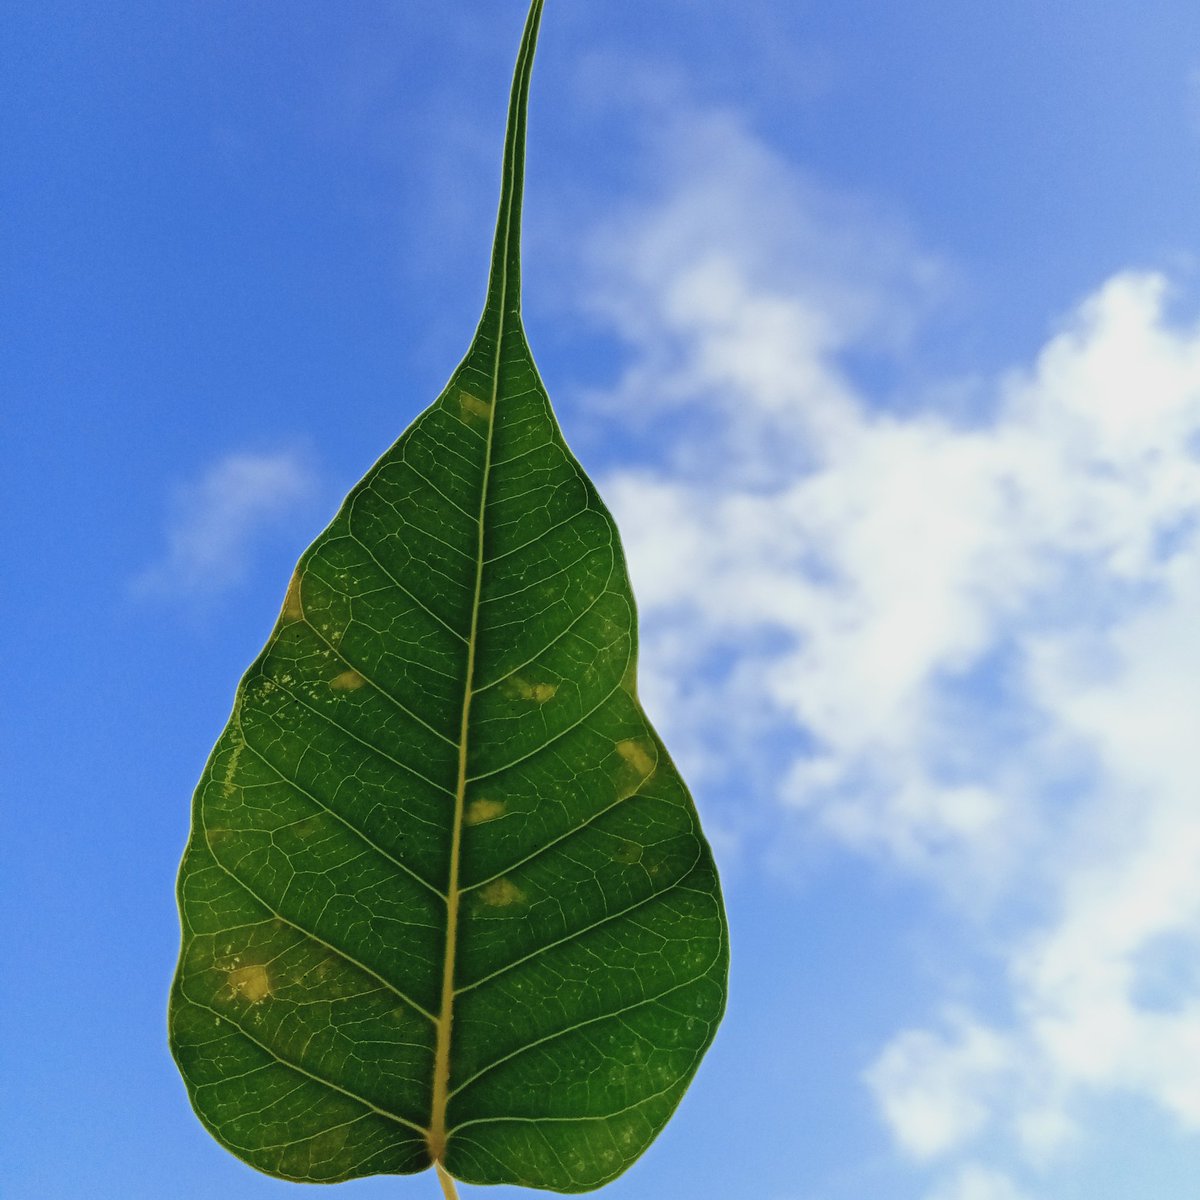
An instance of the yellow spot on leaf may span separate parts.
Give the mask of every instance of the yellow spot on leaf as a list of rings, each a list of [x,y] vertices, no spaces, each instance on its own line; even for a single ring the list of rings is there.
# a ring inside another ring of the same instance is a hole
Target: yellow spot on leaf
[[[360,689],[366,682],[365,677],[353,669],[347,669],[329,681],[329,687],[335,691],[350,691]]]
[[[533,683],[519,676],[513,676],[508,682],[506,690],[513,697],[538,703],[546,703],[556,695],[559,686],[548,682]]]
[[[298,569],[292,576],[286,593],[281,615],[281,619],[287,621],[299,621],[305,619],[300,595],[301,581]]]
[[[322,827],[322,822],[320,816],[313,816],[301,822],[296,828],[296,836],[302,840],[306,840],[310,839],[320,832]]]
[[[493,907],[509,907],[525,899],[523,891],[516,885],[506,878],[499,878],[489,883],[480,889],[479,895],[484,904]]]
[[[637,695],[637,669],[636,662],[631,661],[625,672],[621,682],[622,689],[628,694],[636,699]]]
[[[459,396],[459,404],[464,418],[480,419],[486,421],[490,418],[491,406],[487,402],[468,392],[462,392]]]
[[[266,966],[256,964],[236,968],[228,972],[228,984],[234,996],[242,998],[255,1005],[271,994],[271,984]]]
[[[643,847],[631,841],[621,840],[612,856],[614,861],[628,865],[636,864],[641,860],[643,853]]]
[[[245,744],[240,725],[240,715],[242,699],[240,691],[235,698],[234,710],[229,731],[229,735],[232,746],[222,778],[222,793],[227,800],[234,795],[237,788],[236,779],[238,768]]]
[[[616,748],[617,752],[624,761],[637,772],[642,781],[650,777],[656,768],[656,755],[651,752],[651,748],[645,741],[633,739],[626,739],[617,743]]]
[[[495,820],[504,814],[506,810],[506,803],[502,801],[480,798],[471,802],[467,808],[464,819],[466,825],[473,826]]]

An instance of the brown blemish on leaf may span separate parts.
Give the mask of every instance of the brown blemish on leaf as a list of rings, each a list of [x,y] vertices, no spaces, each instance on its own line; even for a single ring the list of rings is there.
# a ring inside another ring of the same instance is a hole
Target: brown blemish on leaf
[[[467,392],[461,392],[458,397],[460,409],[464,418],[478,420],[488,421],[491,413],[491,406],[479,397]]]
[[[227,981],[233,996],[243,998],[254,1005],[271,995],[271,981],[266,967],[260,964],[256,964],[236,968],[229,971]]]
[[[344,671],[329,681],[329,687],[335,691],[351,691],[359,689],[366,683],[365,677],[355,670],[349,669]]]
[[[519,887],[506,878],[501,877],[487,884],[479,890],[479,895],[482,902],[490,907],[509,907],[524,900],[526,895]]]
[[[464,818],[465,824],[469,826],[474,826],[494,820],[505,814],[507,806],[505,802],[491,799],[480,798],[472,801],[467,807]]]
[[[304,613],[301,598],[301,578],[298,569],[293,575],[289,583],[280,618],[285,621],[299,621],[304,620]]]
[[[643,781],[651,776],[657,767],[656,755],[652,753],[652,748],[646,742],[636,739],[626,739],[617,743],[616,748],[617,752],[624,762],[634,770]]]

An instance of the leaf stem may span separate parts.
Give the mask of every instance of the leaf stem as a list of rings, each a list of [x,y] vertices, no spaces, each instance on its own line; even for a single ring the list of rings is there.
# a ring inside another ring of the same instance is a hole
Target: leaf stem
[[[443,1190],[444,1200],[459,1200],[459,1198],[453,1178],[445,1171],[440,1162],[435,1163],[436,1171]]]

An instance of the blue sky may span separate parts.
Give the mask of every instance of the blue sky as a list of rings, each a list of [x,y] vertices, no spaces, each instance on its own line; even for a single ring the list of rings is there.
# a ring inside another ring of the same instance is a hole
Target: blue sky
[[[609,1195],[806,1200],[1176,1200],[1200,1184],[1200,752],[1194,732],[1200,681],[1200,10],[1190,3],[810,3],[550,0],[534,87],[527,208],[526,309],[530,337],[568,437],[619,517],[642,610],[644,696],[694,790],[723,867],[735,942],[731,1010],[717,1042],[672,1126]],[[192,789],[241,674],[271,627],[292,564],[349,486],[436,394],[466,345],[482,299],[507,83],[524,8],[520,0],[458,0],[437,6],[282,2],[93,5],[47,0],[9,11],[0,105],[7,149],[3,254],[7,660],[5,831],[0,847],[4,940],[1,1192],[18,1200],[287,1195],[228,1156],[196,1125],[165,1047],[164,1007],[178,937],[172,890]],[[348,1196],[433,1197],[427,1177],[345,1185]]]

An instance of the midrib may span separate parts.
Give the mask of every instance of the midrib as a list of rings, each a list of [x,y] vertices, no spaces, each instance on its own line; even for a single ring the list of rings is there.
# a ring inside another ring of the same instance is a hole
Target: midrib
[[[448,1103],[456,955],[460,896],[460,857],[467,776],[470,711],[473,694],[478,625],[484,562],[484,534],[494,430],[499,393],[501,358],[506,320],[509,247],[516,170],[514,154],[510,180],[506,181],[507,204],[504,215],[498,301],[499,323],[497,331],[479,507],[476,574],[467,649],[464,692],[459,741],[458,773],[455,795],[447,901],[447,930],[440,1011],[437,1021],[432,1116],[428,1140],[431,1155],[435,1163],[443,1161],[447,1140],[446,1117]]]
[[[509,111],[509,125],[502,182],[502,198],[493,263],[498,285],[496,301],[498,319],[479,506],[476,569],[467,651],[447,894],[447,932],[443,969],[441,1003],[437,1019],[431,1119],[427,1139],[429,1150],[447,1196],[454,1196],[453,1182],[442,1168],[449,1134],[447,1126],[458,928],[461,893],[460,862],[467,778],[471,704],[473,697],[480,603],[483,583],[485,526],[495,424],[499,397],[502,351],[506,326],[514,210],[518,201],[519,177],[524,158],[524,121],[528,95],[524,93],[530,72],[543,0],[533,0],[518,56]]]

